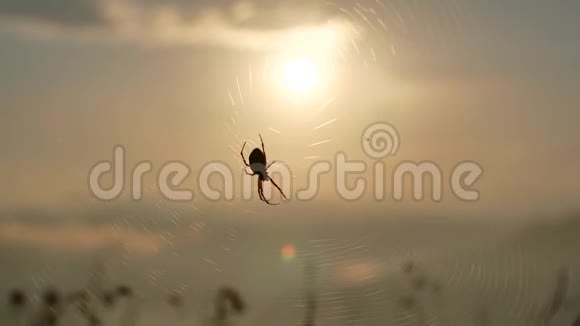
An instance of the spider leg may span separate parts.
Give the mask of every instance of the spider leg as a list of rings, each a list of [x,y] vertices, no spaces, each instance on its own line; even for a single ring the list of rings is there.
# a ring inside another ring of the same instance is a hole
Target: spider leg
[[[264,157],[266,157],[266,154],[263,140],[261,134],[259,134],[259,135],[261,142],[262,152],[264,153]]]
[[[273,179],[269,178],[271,179],[269,179],[273,185],[277,188],[285,199],[288,199],[279,186],[275,183]]]
[[[245,147],[246,143],[245,141],[243,145],[240,153],[242,158],[245,165],[249,167],[250,166],[247,162],[244,156],[243,151]]]
[[[272,203],[268,201],[268,200],[264,198],[263,201],[268,204],[271,205],[278,205],[281,203]]]
[[[263,181],[260,179],[258,179],[258,192],[261,200],[270,205],[279,205],[279,203],[270,203],[265,197],[263,193]]]
[[[260,179],[257,180],[258,188],[259,199],[263,201],[264,200],[263,191],[262,183]]]
[[[271,163],[267,165],[265,170],[266,170],[272,165],[277,162],[279,161],[272,161]]]

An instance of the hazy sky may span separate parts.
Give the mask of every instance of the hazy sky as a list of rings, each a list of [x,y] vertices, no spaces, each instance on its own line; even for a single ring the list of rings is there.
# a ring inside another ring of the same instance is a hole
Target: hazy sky
[[[326,266],[321,300],[328,314],[364,314],[384,326],[386,317],[400,318],[401,312],[384,310],[398,303],[401,281],[398,277],[400,263],[408,259],[425,261],[459,305],[448,304],[449,324],[471,322],[475,310],[487,305],[510,326],[525,319],[545,299],[562,263],[578,276],[577,251],[578,223],[573,220],[501,240],[533,216],[550,220],[577,208],[580,191],[580,59],[580,0],[374,0],[350,1],[204,0],[0,0],[0,225],[1,291],[9,285],[38,290],[50,285],[69,289],[84,285],[97,255],[111,262],[110,283],[129,282],[141,290],[165,295],[168,289],[180,288],[200,302],[224,282],[235,285],[250,299],[252,324],[293,324],[302,317],[296,298],[303,281],[301,266],[280,260],[280,247],[294,243],[299,255],[319,252]],[[269,161],[278,159],[292,170],[293,192],[306,184],[309,167],[316,162],[332,160],[338,151],[367,164],[366,180],[371,181],[373,161],[361,149],[361,135],[366,125],[385,120],[397,128],[400,138],[398,154],[385,160],[387,180],[397,164],[406,161],[433,161],[443,170],[443,201],[413,202],[409,188],[402,203],[392,201],[392,182],[386,180],[387,198],[377,203],[369,190],[360,201],[348,202],[336,195],[333,173],[321,177],[319,195],[308,203],[292,200],[270,207],[257,200],[255,176],[250,187],[255,197],[250,201],[241,201],[241,145],[248,139],[247,156],[263,134]],[[133,203],[127,186],[122,197],[108,203],[95,199],[88,187],[90,169],[102,160],[111,160],[115,146],[125,147],[128,172],[139,162],[151,161],[154,172],[145,176],[144,200]],[[197,185],[197,174],[209,162],[221,161],[235,170],[236,200],[212,202],[203,198]],[[178,204],[163,201],[154,180],[163,164],[171,161],[185,162],[192,170],[184,185],[195,192],[194,201]],[[295,57],[307,57],[320,67],[320,83],[310,92],[295,94],[284,84],[278,72]],[[463,160],[476,161],[485,171],[476,185],[482,197],[476,203],[455,199],[449,188],[450,172]],[[356,312],[361,296],[373,303]],[[150,324],[160,324],[156,306]]]
[[[478,185],[482,198],[479,203],[463,203],[445,192],[443,204],[402,204],[430,210],[445,207],[473,213],[488,211],[530,212],[573,209],[580,186],[577,170],[580,162],[579,118],[580,44],[578,37],[580,4],[576,1],[417,1],[212,1],[137,1],[10,0],[0,2],[0,118],[1,178],[0,204],[5,207],[63,208],[68,205],[84,207],[92,198],[87,185],[89,169],[98,161],[111,159],[114,146],[121,145],[127,149],[128,166],[142,160],[152,160],[156,172],[163,162],[178,160],[188,163],[194,172],[188,179],[195,191],[196,173],[206,162],[218,160],[239,168],[239,150],[245,138],[256,142],[258,131],[264,136],[270,160],[277,159],[287,162],[298,180],[305,181],[307,166],[315,159],[330,159],[339,149],[353,159],[366,159],[359,145],[363,127],[381,119],[396,125],[402,139],[399,154],[386,160],[388,168],[405,160],[430,160],[441,164],[446,181],[450,170],[461,160],[476,160],[486,171]],[[277,82],[263,79],[278,61],[296,55],[314,56],[336,73],[323,89],[300,99]],[[337,200],[330,177],[324,180],[319,206]],[[312,129],[326,122],[332,122],[321,129]]]

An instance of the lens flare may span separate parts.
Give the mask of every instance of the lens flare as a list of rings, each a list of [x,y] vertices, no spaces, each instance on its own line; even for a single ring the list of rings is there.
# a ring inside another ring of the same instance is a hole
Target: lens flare
[[[296,256],[296,250],[295,246],[291,244],[288,244],[283,247],[282,246],[281,254],[282,258],[285,262],[289,262],[293,260]]]

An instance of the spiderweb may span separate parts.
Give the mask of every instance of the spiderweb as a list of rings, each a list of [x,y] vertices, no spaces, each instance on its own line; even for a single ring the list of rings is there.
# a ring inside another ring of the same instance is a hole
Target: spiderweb
[[[451,256],[436,256],[426,248],[416,249],[406,244],[381,243],[382,235],[377,231],[339,236],[323,235],[315,232],[298,248],[297,257],[316,266],[316,274],[304,275],[305,292],[313,288],[317,304],[316,325],[364,325],[471,324],[474,320],[485,326],[487,319],[500,318],[511,323],[524,324],[549,299],[552,283],[539,286],[542,281],[557,279],[557,267],[566,258],[555,255],[547,249],[540,264],[537,254],[516,245],[507,250],[490,252],[479,248],[466,250]],[[234,73],[224,92],[224,102],[229,112],[222,126],[227,133],[232,165],[242,167],[240,153],[243,142],[247,140],[252,147],[259,147],[257,133],[263,133],[268,153],[291,151],[298,154],[283,162],[291,166],[305,166],[309,161],[326,158],[333,153],[336,130],[347,125],[350,112],[337,109],[342,94],[326,93],[303,114],[296,114],[284,119],[276,108],[278,103],[265,90],[270,82],[271,64],[267,60],[246,62],[240,70]],[[327,6],[349,21],[353,31],[368,31],[363,37],[352,39],[336,51],[328,65],[346,65],[354,69],[373,69],[395,57],[407,54],[412,48],[417,51],[430,50],[429,45],[452,46],[453,40],[468,26],[470,14],[457,0],[417,1],[398,0],[386,1],[377,0],[351,3],[326,2]],[[210,275],[229,273],[227,261],[248,252],[238,249],[249,238],[238,229],[238,222],[213,220],[211,208],[203,207],[171,208],[169,215],[160,209],[168,207],[162,199],[154,205],[166,218],[164,225],[159,225],[159,218],[132,220],[135,216],[121,216],[117,224],[119,228],[137,224],[143,230],[161,230],[161,243],[169,247],[172,257],[165,261],[176,262],[187,257],[193,267],[172,275],[161,263],[146,270],[147,285],[158,290],[149,300],[157,300],[173,289],[185,297],[196,298],[202,295],[197,285],[187,281],[174,283],[173,279],[209,279]],[[291,322],[282,321],[276,324],[301,324],[301,316],[306,308],[304,294],[294,291],[290,295],[282,294],[281,306],[269,307],[280,315],[279,309],[290,311]],[[197,248],[172,246],[181,239],[212,238],[211,244],[196,243]],[[242,211],[232,203],[224,203],[226,215],[259,214],[251,210]],[[40,286],[45,283],[47,270],[40,270],[34,282]],[[123,254],[119,261],[124,265],[130,263],[129,254]],[[466,289],[473,292],[471,297],[465,294]],[[475,296],[478,300],[463,300]]]
[[[398,325],[425,325],[463,322],[485,324],[492,307],[502,306],[503,319],[518,323],[528,322],[531,315],[546,298],[546,288],[534,287],[534,280],[554,277],[554,268],[549,264],[537,264],[532,255],[517,247],[499,254],[476,249],[465,252],[459,256],[435,260],[427,253],[403,247],[390,248],[378,254],[373,246],[380,246],[372,235],[364,234],[359,236],[319,238],[311,239],[298,254],[318,267],[316,276],[307,276],[304,282],[316,287],[317,309],[317,325],[372,325],[387,322]],[[393,58],[415,51],[436,51],[435,47],[453,47],[453,41],[469,27],[470,13],[456,0],[420,1],[385,1],[377,0],[351,3],[325,2],[339,15],[347,19],[351,28],[359,38],[353,38],[337,50],[330,62],[334,65],[347,65],[353,69],[380,69],[381,65]],[[332,152],[333,132],[342,124],[348,124],[349,115],[354,113],[335,109],[341,99],[340,94],[327,94],[303,116],[299,122],[289,128],[288,120],[278,118],[280,111],[276,111],[276,103],[259,91],[268,83],[269,63],[251,62],[233,77],[229,88],[223,92],[231,113],[224,126],[229,136],[229,146],[234,162],[240,162],[241,144],[247,140],[251,146],[258,147],[257,133],[261,132],[266,140],[266,151],[269,144],[291,144],[291,152],[298,152],[302,158],[286,161],[290,165],[303,165],[305,161],[327,158]],[[476,292],[480,300],[467,309],[465,303],[447,302],[460,299],[466,287]],[[293,296],[286,304],[299,311],[306,309],[302,294]],[[400,267],[411,262],[419,262],[411,276],[401,271]],[[301,138],[288,137],[291,128],[300,129]],[[394,285],[385,280],[386,276],[394,278]],[[510,298],[502,302],[496,298]]]

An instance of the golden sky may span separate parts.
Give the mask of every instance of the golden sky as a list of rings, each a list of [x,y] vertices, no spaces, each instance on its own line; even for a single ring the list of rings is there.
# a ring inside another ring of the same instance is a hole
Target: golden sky
[[[401,150],[385,162],[391,167],[405,160],[437,162],[446,174],[459,162],[472,159],[484,167],[485,174],[478,185],[482,198],[478,203],[464,203],[447,195],[443,203],[425,207],[446,207],[469,212],[514,212],[570,209],[575,203],[580,184],[575,170],[580,162],[578,128],[578,38],[573,35],[579,24],[572,13],[579,8],[572,2],[549,5],[539,1],[486,2],[458,1],[368,1],[364,2],[170,1],[162,5],[151,1],[57,1],[50,6],[30,1],[5,1],[0,4],[0,113],[1,176],[3,181],[0,204],[10,209],[18,207],[82,207],[93,200],[87,186],[89,169],[101,160],[111,160],[114,146],[125,146],[129,166],[148,159],[156,172],[165,162],[177,160],[187,163],[194,173],[187,181],[194,189],[197,172],[209,161],[221,161],[237,169],[240,165],[239,150],[244,140],[258,141],[258,132],[264,136],[270,160],[281,160],[290,166],[298,183],[305,182],[308,168],[314,161],[331,159],[338,150],[347,153],[348,158],[369,160],[359,146],[363,128],[376,121],[387,121],[397,127],[401,137]],[[308,59],[319,69],[315,88],[297,95],[276,73],[283,70],[286,63],[297,57]],[[320,204],[339,199],[334,192],[331,176],[323,179]],[[203,204],[201,195],[193,202]]]

